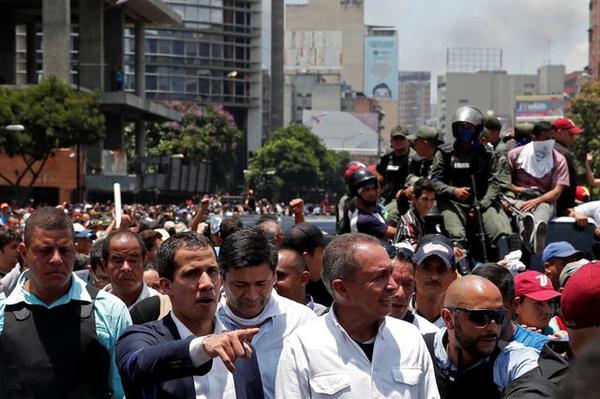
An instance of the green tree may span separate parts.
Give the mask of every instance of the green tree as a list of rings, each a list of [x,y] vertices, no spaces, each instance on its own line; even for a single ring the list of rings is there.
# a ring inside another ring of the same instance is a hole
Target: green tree
[[[165,104],[182,112],[184,116],[181,122],[156,123],[148,125],[146,132],[146,143],[148,156],[154,156],[180,154],[196,160],[207,160],[211,162],[211,185],[213,189],[231,190],[232,179],[234,168],[238,160],[236,154],[242,140],[242,133],[236,126],[232,116],[220,106],[213,105],[202,107],[195,104],[171,101]]]
[[[0,174],[0,178],[14,188],[17,195],[25,177],[29,177],[28,186],[33,186],[49,158],[57,148],[73,146],[77,144],[85,145],[96,143],[104,137],[104,116],[101,114],[97,95],[78,92],[65,83],[52,76],[43,80],[37,85],[30,86],[24,89],[11,89],[0,92],[0,116],[3,124],[8,123],[3,118],[10,117],[12,123],[18,123],[25,127],[24,131],[3,131],[0,146],[9,157],[19,157],[25,165],[23,170],[17,171],[14,178]]]
[[[572,107],[573,118],[578,125],[582,127],[583,131],[582,135],[575,140],[573,148],[574,156],[579,165],[580,172],[582,172],[586,153],[591,152],[595,154],[593,170],[597,171],[600,170],[600,138],[598,135],[600,132],[600,102],[600,82],[590,82],[584,86],[580,94],[574,99]]]
[[[257,190],[257,194],[277,200],[282,199],[290,199],[297,196],[310,196],[320,192],[338,193],[343,190],[342,165],[348,157],[348,153],[338,153],[326,149],[318,136],[314,135],[308,127],[300,124],[292,124],[274,132],[264,146],[257,150],[248,167],[248,183]]]

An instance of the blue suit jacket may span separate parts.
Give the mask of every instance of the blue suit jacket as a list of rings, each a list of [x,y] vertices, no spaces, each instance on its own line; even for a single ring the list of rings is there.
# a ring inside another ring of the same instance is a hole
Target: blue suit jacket
[[[194,337],[181,339],[176,326],[170,314],[163,319],[129,327],[118,340],[116,347],[116,361],[127,399],[141,398],[148,399],[195,398],[195,391],[193,379],[193,375],[206,375],[212,368],[212,359],[197,368],[192,366],[189,351],[190,342]],[[234,376],[237,398],[263,398],[263,393],[259,370],[255,354],[253,352],[253,358],[248,361],[239,358],[236,362],[236,372]]]

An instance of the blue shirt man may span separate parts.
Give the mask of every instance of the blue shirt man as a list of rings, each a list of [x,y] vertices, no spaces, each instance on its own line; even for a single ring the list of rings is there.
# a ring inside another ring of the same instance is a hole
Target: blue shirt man
[[[18,249],[30,269],[21,275],[14,291],[6,298],[0,297],[0,349],[4,355],[0,361],[0,397],[5,398],[31,396],[51,398],[72,397],[98,397],[102,395],[120,399],[124,396],[114,359],[115,342],[122,331],[132,323],[125,304],[110,294],[88,286],[72,272],[75,256],[72,222],[61,210],[45,207],[35,211],[26,222],[23,242]]]

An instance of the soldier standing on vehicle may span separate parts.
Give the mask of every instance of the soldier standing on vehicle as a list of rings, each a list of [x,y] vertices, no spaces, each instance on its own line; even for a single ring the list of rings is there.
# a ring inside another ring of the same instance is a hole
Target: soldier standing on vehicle
[[[483,128],[483,114],[474,106],[464,106],[457,109],[452,122],[452,131],[455,138],[455,143],[442,146],[435,156],[432,169],[432,178],[436,191],[437,204],[442,214],[447,234],[454,244],[466,248],[466,229],[468,217],[477,217],[474,206],[479,205],[486,242],[497,250],[498,257],[502,258],[509,249],[508,238],[512,231],[508,218],[500,206],[498,199],[503,176],[498,176],[494,152],[479,143],[479,136]],[[471,186],[474,179],[476,187]]]

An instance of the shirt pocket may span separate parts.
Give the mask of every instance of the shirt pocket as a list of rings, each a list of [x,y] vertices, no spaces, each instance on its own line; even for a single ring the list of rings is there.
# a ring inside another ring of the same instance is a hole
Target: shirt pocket
[[[309,380],[313,398],[320,398],[343,397],[344,394],[350,394],[351,381],[349,376],[345,374],[328,374],[324,375],[318,375]]]
[[[409,368],[403,367],[405,368],[398,368],[392,369],[392,376],[395,382],[407,385],[412,386],[418,385],[421,380],[422,373],[423,373],[421,368]]]

